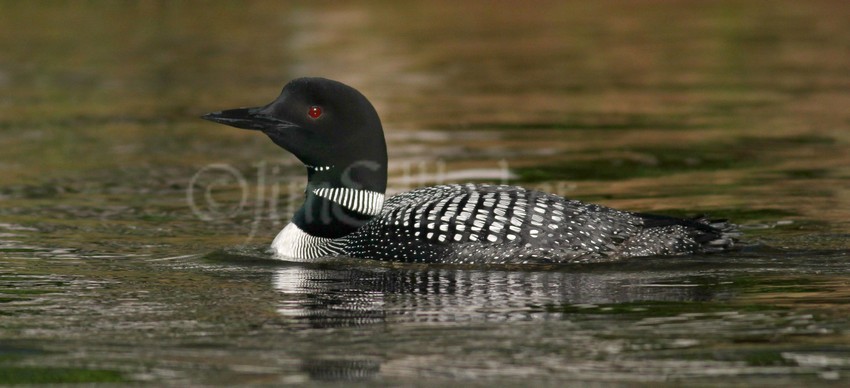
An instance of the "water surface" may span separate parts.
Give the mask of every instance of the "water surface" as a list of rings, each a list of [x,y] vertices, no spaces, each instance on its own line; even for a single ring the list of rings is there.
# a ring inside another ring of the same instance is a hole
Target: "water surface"
[[[355,3],[207,4],[148,2],[141,4],[0,2],[0,342],[0,383],[135,382],[202,385],[360,382],[364,384],[559,385],[565,382],[702,384],[747,383],[767,385],[846,384],[850,376],[850,269],[847,240],[850,235],[850,72],[850,7],[840,1],[754,3],[732,2],[536,2],[520,5],[484,2],[432,2],[421,4],[368,1]],[[390,265],[348,260],[316,266],[269,261],[264,249],[291,214],[306,181],[297,161],[257,134],[202,122],[196,117],[208,111],[269,102],[289,78],[316,74],[348,83],[367,95],[381,114],[389,143],[392,192],[435,182],[506,181],[623,209],[679,215],[709,214],[742,224],[744,244],[738,252],[708,256],[639,259],[613,264],[521,268]]]

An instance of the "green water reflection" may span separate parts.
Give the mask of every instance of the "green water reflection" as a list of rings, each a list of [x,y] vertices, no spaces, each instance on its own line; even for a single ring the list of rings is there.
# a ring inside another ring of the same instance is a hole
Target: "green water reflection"
[[[689,384],[844,385],[850,377],[848,238],[850,234],[850,71],[850,7],[845,1],[780,2],[606,2],[385,2],[117,2],[55,3],[0,1],[0,384],[141,382],[204,385],[360,382],[367,384],[559,385],[566,381]],[[276,96],[286,79],[317,74],[353,85],[370,98],[382,116],[390,148],[391,189],[400,190],[436,181],[503,180],[624,209],[682,215],[709,214],[743,224],[745,245],[730,254],[670,259],[650,258],[606,265],[523,268],[417,267],[346,261],[316,266],[269,262],[263,249],[287,219],[303,190],[303,168],[263,137],[204,123],[197,116],[216,109],[262,104]]]

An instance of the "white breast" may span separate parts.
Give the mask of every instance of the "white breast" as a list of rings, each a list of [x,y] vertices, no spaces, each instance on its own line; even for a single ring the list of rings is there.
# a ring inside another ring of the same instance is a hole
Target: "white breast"
[[[287,260],[305,262],[313,261],[321,257],[341,254],[343,251],[341,244],[334,239],[313,236],[305,232],[293,223],[290,223],[280,231],[273,241],[271,247],[276,258]]]

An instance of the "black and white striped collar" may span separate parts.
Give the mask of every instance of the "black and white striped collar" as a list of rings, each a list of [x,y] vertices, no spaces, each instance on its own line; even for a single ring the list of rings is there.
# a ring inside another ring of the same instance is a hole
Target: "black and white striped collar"
[[[331,201],[347,209],[361,214],[374,216],[380,214],[385,198],[384,194],[372,191],[366,190],[346,188],[336,188],[323,187],[312,189],[312,193],[317,196]]]

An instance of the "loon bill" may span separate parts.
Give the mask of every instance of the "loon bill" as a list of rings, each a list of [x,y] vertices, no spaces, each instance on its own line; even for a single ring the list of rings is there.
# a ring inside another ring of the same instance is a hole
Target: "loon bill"
[[[339,82],[322,78],[299,78],[288,83],[276,100],[262,107],[232,109],[206,114],[204,119],[240,128],[262,131],[276,144],[295,155],[306,166],[308,179],[304,203],[274,240],[271,246],[276,258],[298,261],[312,261],[327,256],[343,256],[399,262],[508,264],[612,261],[632,257],[659,255],[677,255],[728,250],[735,244],[736,228],[727,222],[704,219],[686,219],[622,211],[518,187],[474,184],[432,186],[385,198],[387,179],[387,149],[381,122],[372,104],[357,90]]]

